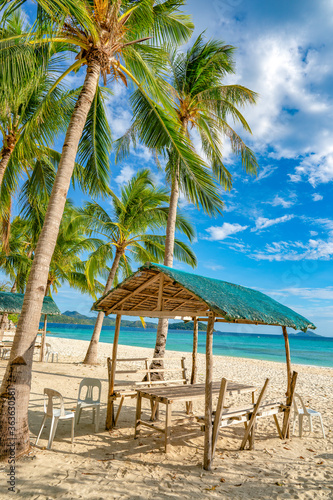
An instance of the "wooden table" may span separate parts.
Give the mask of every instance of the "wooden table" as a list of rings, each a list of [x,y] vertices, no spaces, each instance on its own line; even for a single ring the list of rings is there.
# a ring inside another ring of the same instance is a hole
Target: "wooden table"
[[[165,435],[165,453],[168,449],[172,414],[172,405],[176,402],[190,402],[205,398],[205,384],[188,384],[176,386],[166,386],[141,389],[137,390],[137,403],[134,439],[139,435],[141,424],[151,428]],[[152,403],[152,421],[155,415],[158,404],[161,403],[166,405],[165,429],[161,428],[151,423],[141,420],[142,406],[142,398],[149,399]],[[254,394],[256,387],[228,381],[227,395],[232,396],[252,392],[252,402],[254,399]],[[212,387],[213,394],[219,394],[221,382],[213,382]]]

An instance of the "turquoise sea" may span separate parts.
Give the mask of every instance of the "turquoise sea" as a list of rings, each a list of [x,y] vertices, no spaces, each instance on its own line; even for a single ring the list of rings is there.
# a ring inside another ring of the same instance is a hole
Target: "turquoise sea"
[[[282,335],[245,334],[214,332],[213,352],[217,355],[221,355],[275,361],[285,361],[284,339]],[[321,337],[306,338],[290,336],[291,359],[293,363],[329,367],[333,367],[333,338]],[[119,339],[119,343],[123,345],[145,347],[153,349],[155,345],[156,330],[150,329],[139,329],[121,328]],[[89,325],[69,325],[48,323],[49,335],[80,340],[90,340],[94,328]],[[167,350],[191,352],[193,335],[191,331],[175,330],[169,329],[167,341]],[[103,327],[100,342],[113,343],[114,327]],[[205,332],[199,332],[198,351],[205,353]]]

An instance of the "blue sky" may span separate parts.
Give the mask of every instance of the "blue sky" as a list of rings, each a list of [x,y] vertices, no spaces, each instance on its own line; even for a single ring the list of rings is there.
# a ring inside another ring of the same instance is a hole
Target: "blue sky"
[[[302,314],[317,325],[317,333],[333,337],[333,212],[332,207],[333,153],[332,128],[333,84],[332,53],[333,3],[329,1],[304,1],[214,0],[203,2],[193,0],[188,3],[187,12],[191,14],[196,27],[194,37],[204,30],[207,38],[218,38],[238,48],[235,55],[236,73],[228,82],[242,84],[259,93],[258,105],[242,110],[253,131],[252,137],[239,131],[246,142],[256,153],[260,167],[258,178],[248,177],[241,169],[238,159],[231,154],[229,144],[225,143],[225,162],[233,175],[233,191],[223,194],[225,205],[224,214],[212,220],[181,198],[181,205],[196,226],[197,237],[193,247],[199,263],[195,272],[258,289]],[[149,166],[155,173],[156,183],[164,184],[163,174],[157,171],[153,159],[142,146],[120,165],[112,165],[112,188],[116,190],[140,168]],[[116,137],[122,134],[130,124],[131,114],[127,101],[128,95],[123,87],[116,86],[114,95],[107,105],[111,129]],[[54,298],[62,311],[70,309],[89,315],[92,300],[64,286]],[[86,198],[80,193],[71,191],[70,196],[78,205]],[[81,82],[81,74],[70,76],[69,83],[74,86]],[[190,270],[184,265],[175,264],[179,268]],[[247,326],[247,332],[258,331]]]

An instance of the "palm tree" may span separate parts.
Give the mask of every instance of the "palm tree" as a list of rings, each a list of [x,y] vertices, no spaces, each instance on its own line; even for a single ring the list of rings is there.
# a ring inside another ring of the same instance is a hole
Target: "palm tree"
[[[168,208],[169,196],[165,190],[154,187],[148,170],[141,170],[125,185],[121,189],[120,199],[112,192],[112,213],[110,214],[95,202],[86,204],[85,208],[81,211],[84,224],[87,228],[105,238],[105,246],[113,255],[113,262],[107,280],[104,293],[108,292],[112,286],[122,258],[126,269],[132,259],[140,263],[151,261],[159,261],[163,259],[164,251],[165,237],[157,234],[150,234],[146,231],[159,231],[166,226],[168,215]],[[84,360],[84,364],[97,364],[97,349],[104,316],[104,312],[99,312],[92,337]],[[193,266],[197,265],[194,254],[182,241],[176,240],[175,245],[176,256],[179,260],[184,261]],[[177,228],[182,231],[191,241],[194,235],[192,227],[184,217],[178,214],[176,221]],[[98,252],[104,249],[99,247]],[[89,266],[89,270],[94,266]]]
[[[53,89],[54,84],[57,80],[59,75],[59,63],[62,57],[58,54],[54,54],[53,47],[46,51],[36,50],[32,51],[30,46],[24,52],[24,64],[25,70],[20,72],[18,67],[23,57],[22,48],[17,51],[4,50],[1,54],[0,75],[2,84],[0,90],[0,128],[3,143],[0,153],[0,187],[4,179],[5,172],[9,169],[6,179],[6,191],[13,189],[20,170],[35,157],[45,153],[45,146],[51,144],[59,131],[63,131],[66,124],[66,117],[73,108],[73,98],[72,93],[67,93],[59,86]],[[0,42],[5,39],[22,35],[29,29],[21,11],[16,11],[7,18],[0,30]]]
[[[233,152],[241,155],[242,164],[247,173],[255,174],[257,170],[257,162],[253,153],[226,120],[230,117],[248,132],[252,131],[238,108],[248,104],[254,104],[256,99],[255,93],[240,85],[223,85],[223,78],[234,72],[233,53],[235,48],[214,40],[204,42],[201,34],[186,53],[172,51],[169,55],[169,64],[172,81],[159,81],[160,87],[164,89],[165,93],[160,105],[151,105],[151,101],[138,88],[132,99],[134,114],[133,125],[125,136],[118,141],[118,157],[128,154],[131,138],[135,144],[136,135],[146,145],[159,153],[167,151],[168,159],[166,170],[166,177],[171,187],[170,208],[167,226],[164,265],[173,266],[175,222],[179,193],[181,192],[199,208],[200,204],[207,213],[213,214],[220,210],[222,203],[213,191],[208,191],[210,179],[214,178],[225,189],[231,189],[232,183],[231,175],[223,163],[222,140],[226,136],[230,141]],[[202,149],[211,167],[210,172],[198,166],[190,170],[170,142],[161,125],[161,117],[170,112],[177,120],[179,134],[191,139],[192,128],[200,135]],[[164,357],[168,325],[168,319],[159,319],[154,357]],[[151,367],[157,367],[160,363],[154,362]]]
[[[153,37],[152,43],[159,42],[179,43],[185,41],[191,33],[193,26],[186,16],[178,12],[179,6],[183,4],[183,0],[173,1],[133,0],[75,0],[38,0],[38,16],[44,21],[48,18],[52,21],[54,29],[50,36],[37,37],[34,32],[25,38],[32,43],[38,38],[40,43],[59,42],[80,48],[76,61],[65,73],[87,66],[85,79],[68,126],[60,160],[42,231],[40,235],[28,281],[22,310],[17,327],[11,354],[0,390],[0,457],[7,457],[10,452],[10,431],[8,421],[8,387],[15,386],[17,407],[16,418],[16,454],[26,452],[29,448],[28,415],[29,391],[31,375],[33,345],[35,340],[51,258],[54,250],[80,140],[88,114],[95,97],[100,75],[106,80],[109,74],[111,79],[119,79],[126,84],[128,77],[138,84],[154,86],[154,80],[149,69],[151,61],[155,60],[157,66],[161,66],[156,56],[156,50],[148,45],[140,45],[141,42]],[[187,162],[194,163],[197,159],[184,140],[180,140],[174,131],[172,122],[169,127],[174,142]],[[22,5],[22,1],[12,0],[4,16],[18,5]]]

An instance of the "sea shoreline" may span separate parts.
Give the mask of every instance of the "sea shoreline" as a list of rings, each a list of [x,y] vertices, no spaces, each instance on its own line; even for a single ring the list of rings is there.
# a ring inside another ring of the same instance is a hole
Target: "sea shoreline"
[[[263,334],[259,335],[239,333],[218,332],[214,334],[213,351],[214,355],[245,359],[264,360],[285,363],[285,349],[282,335],[273,335]],[[302,338],[290,335],[290,343],[291,355],[293,364],[305,366],[315,366],[333,368],[333,338],[319,337]],[[122,328],[120,333],[119,344],[136,347],[154,348],[156,336],[156,330]],[[63,338],[89,341],[93,331],[93,327],[87,328],[82,328],[78,325],[61,325],[50,327],[50,332],[47,336],[52,335],[56,338]],[[192,331],[170,329],[165,350],[180,352],[184,351],[190,353],[192,352]],[[112,344],[114,328],[101,329],[100,344]],[[199,332],[199,339],[198,352],[205,353],[205,332]]]
[[[57,350],[60,357],[69,358],[77,364],[83,364],[84,357],[90,341],[82,340],[68,339],[49,336],[48,339],[52,344],[52,348]],[[231,356],[219,354],[214,354],[215,361],[222,360],[238,364],[244,364],[247,362],[250,364],[257,364],[263,367],[272,365],[282,372],[286,370],[286,363],[282,361],[274,361],[261,359]],[[133,350],[138,352],[137,356],[143,356],[152,357],[153,350],[149,348],[124,344],[118,344],[118,358],[119,352],[123,352],[126,358]],[[106,358],[112,356],[112,343],[103,342],[99,344],[99,352],[98,365],[103,366],[106,362]],[[304,369],[316,371],[316,370],[325,371],[333,375],[333,368],[324,366],[299,364],[292,362],[292,368],[299,372]],[[187,369],[191,370],[191,363],[192,353],[188,351],[172,350],[166,348],[166,359],[170,359],[173,357],[185,356],[187,360]],[[69,347],[73,341],[76,347],[76,349],[71,349],[68,352],[67,341]],[[205,358],[205,353],[198,353],[198,355],[203,361]],[[65,344],[61,341],[67,340]]]

